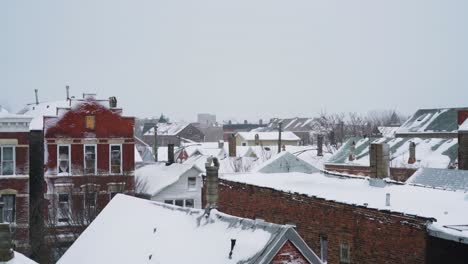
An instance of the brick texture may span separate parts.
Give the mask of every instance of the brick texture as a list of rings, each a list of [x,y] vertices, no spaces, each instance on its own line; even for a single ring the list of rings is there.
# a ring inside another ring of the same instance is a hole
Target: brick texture
[[[297,248],[289,241],[287,241],[275,256],[271,264],[285,264],[289,263],[300,264],[307,264],[309,263],[303,256]]]

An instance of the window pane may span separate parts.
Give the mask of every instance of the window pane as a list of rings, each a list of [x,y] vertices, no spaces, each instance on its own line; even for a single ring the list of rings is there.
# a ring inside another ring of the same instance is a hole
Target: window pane
[[[13,175],[14,173],[14,162],[12,161],[3,161],[1,165],[2,167],[2,175]]]
[[[196,189],[196,178],[194,177],[189,177],[188,180],[188,188],[189,190],[193,190]]]
[[[13,147],[3,147],[3,154],[2,156],[4,161],[13,161]]]
[[[185,201],[185,207],[192,208],[194,208],[194,200],[192,199],[188,199],[186,200]]]
[[[184,200],[175,200],[175,205],[180,206],[182,207],[184,202]]]
[[[67,222],[69,218],[70,214],[69,199],[69,195],[67,194],[59,194],[58,197],[58,222]]]
[[[3,208],[1,214],[3,217],[3,219],[0,219],[0,220],[4,222],[11,223],[15,222],[15,195],[3,195],[0,199],[0,201],[4,203]]]
[[[172,200],[165,200],[164,203],[173,205],[174,203],[174,201]]]
[[[88,174],[93,174],[95,173],[96,157],[96,146],[85,146],[85,173]]]
[[[111,173],[115,173],[116,174],[121,173],[120,166],[121,168],[121,146],[111,146]]]
[[[70,172],[69,167],[69,146],[59,146],[59,158],[58,156],[59,164],[59,173],[64,173],[64,172],[68,173]]]

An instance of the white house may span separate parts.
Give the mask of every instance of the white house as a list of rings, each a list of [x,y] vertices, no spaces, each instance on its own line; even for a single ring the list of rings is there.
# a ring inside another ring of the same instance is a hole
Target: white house
[[[179,206],[194,208],[201,208],[202,206],[201,196],[202,180],[201,174],[203,171],[197,166],[193,164],[183,164],[175,163],[168,166],[162,163],[158,163],[156,164],[150,164],[137,169],[135,173],[136,181],[136,193],[140,195],[149,197],[151,200]]]

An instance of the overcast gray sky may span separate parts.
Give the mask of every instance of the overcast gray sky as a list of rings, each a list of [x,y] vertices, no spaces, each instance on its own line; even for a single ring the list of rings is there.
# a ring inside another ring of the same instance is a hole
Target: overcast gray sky
[[[65,85],[69,84],[74,95],[84,92],[96,92],[103,97],[115,95],[126,112],[138,116],[155,116],[162,112],[176,119],[194,120],[198,112],[216,113],[219,119],[233,118],[255,120],[260,117],[312,116],[324,109],[329,112],[348,111],[364,112],[374,109],[395,109],[409,113],[420,107],[468,106],[468,0],[369,0],[363,1],[303,0],[229,0],[131,0],[29,1],[0,1],[0,103],[14,110],[34,100],[34,89],[39,89],[40,100],[55,100],[65,98]]]

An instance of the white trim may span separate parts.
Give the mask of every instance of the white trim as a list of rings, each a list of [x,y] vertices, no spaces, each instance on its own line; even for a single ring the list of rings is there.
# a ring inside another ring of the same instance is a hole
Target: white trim
[[[60,172],[59,165],[60,167],[59,150],[61,146],[65,146],[68,147],[68,166],[69,170],[68,175],[70,175],[72,174],[71,161],[71,145],[69,144],[57,144],[56,160],[57,162],[57,175],[61,174],[60,173],[59,170]]]
[[[16,146],[14,145],[0,145],[0,175],[3,176],[9,176],[16,175]],[[12,155],[13,161],[13,173],[11,174],[7,174],[3,175],[3,159],[4,157],[3,150],[5,147],[9,148],[11,147],[13,151]]]
[[[109,175],[122,175],[123,173],[123,166],[122,161],[123,163],[123,151],[122,144],[109,144]],[[112,173],[111,167],[112,169],[111,158],[112,154],[111,150],[112,146],[119,146],[120,148],[120,173]]]
[[[97,144],[83,144],[83,161],[84,175],[89,175],[86,172],[86,147],[89,146],[93,146],[95,150],[95,160],[94,169],[94,173],[91,174],[97,174],[97,169],[98,155],[98,151]]]

